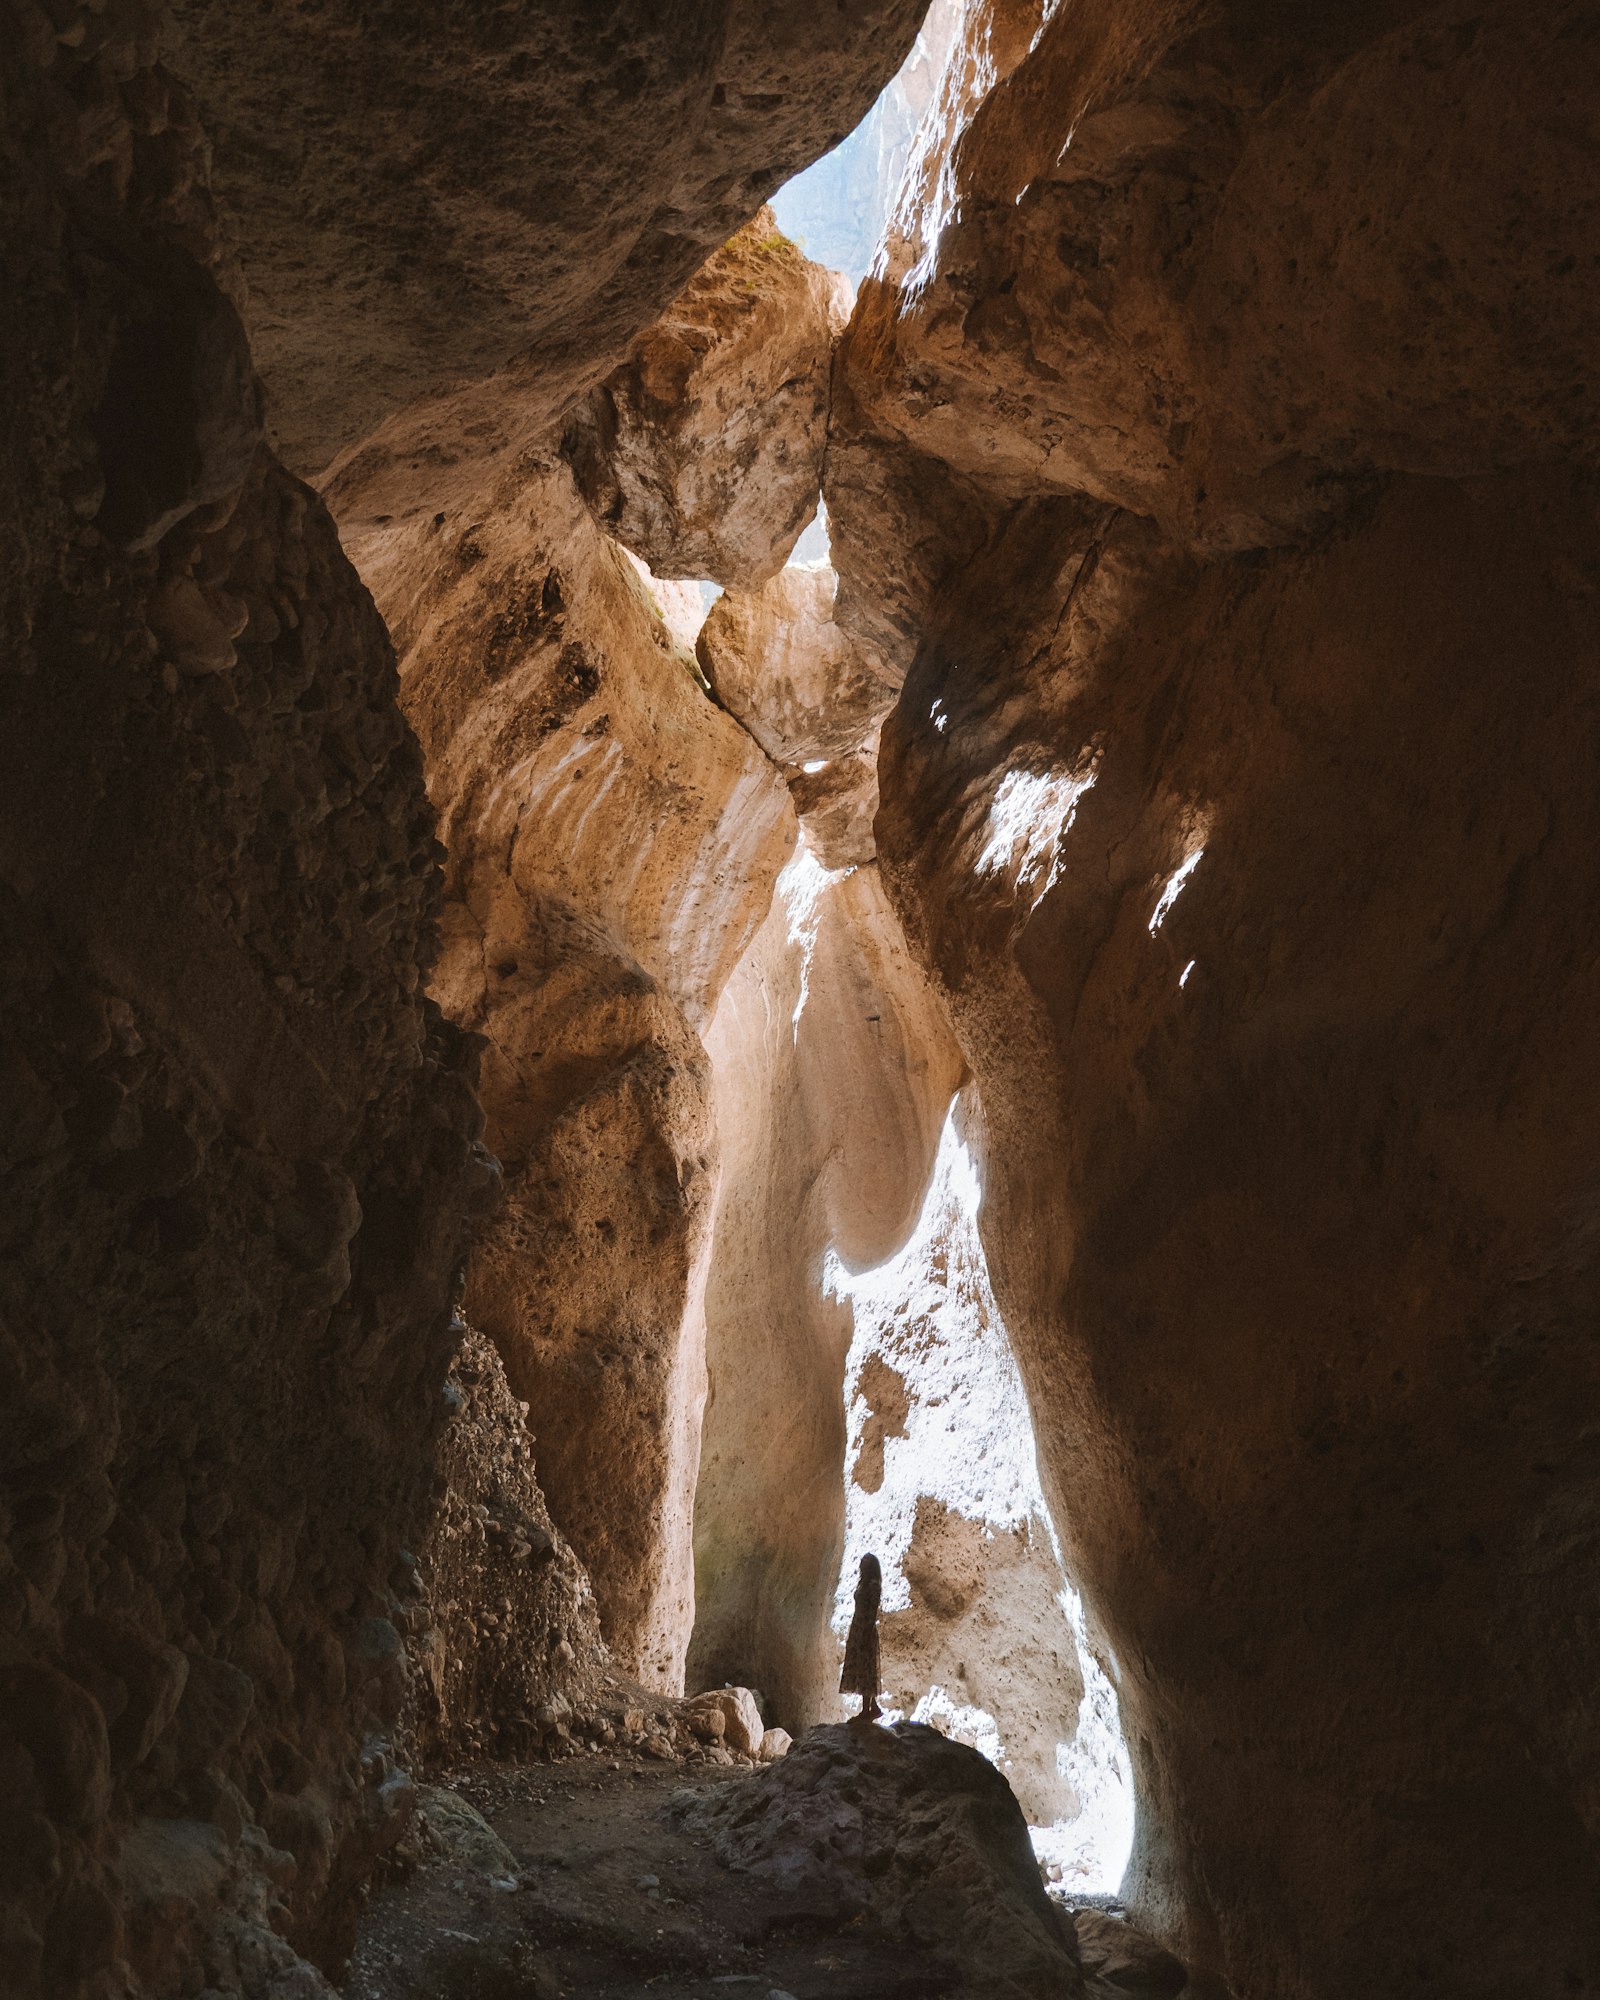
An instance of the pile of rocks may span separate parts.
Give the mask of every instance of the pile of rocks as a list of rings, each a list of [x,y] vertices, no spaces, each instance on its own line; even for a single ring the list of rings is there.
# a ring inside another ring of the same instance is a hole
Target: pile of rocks
[[[444,1494],[416,1556],[402,1550],[394,1573],[412,1665],[416,1752],[430,1763],[464,1753],[561,1754],[592,1737],[597,1748],[614,1740],[611,1724],[591,1729],[582,1720],[595,1711],[609,1663],[588,1578],[548,1514],[534,1469],[534,1440],[527,1426],[527,1405],[512,1396],[498,1352],[487,1338],[458,1322],[459,1351],[444,1390],[448,1417],[439,1455]]]
[[[691,1734],[706,1746],[706,1753],[713,1762],[730,1763],[743,1760],[755,1763],[770,1763],[788,1754],[792,1740],[785,1729],[765,1726],[757,1696],[748,1688],[729,1686],[702,1692],[684,1705],[683,1718]]]

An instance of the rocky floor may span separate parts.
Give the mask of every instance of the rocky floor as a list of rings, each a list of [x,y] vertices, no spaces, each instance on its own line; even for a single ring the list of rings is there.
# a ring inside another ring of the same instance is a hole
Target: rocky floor
[[[842,1919],[836,1901],[721,1866],[690,1808],[722,1788],[750,1785],[757,1775],[747,1766],[667,1763],[621,1754],[575,1756],[554,1764],[519,1767],[479,1764],[441,1774],[440,1789],[422,1792],[423,1831],[395,1878],[373,1895],[343,1989],[345,2000],[628,2000],[647,1995],[687,2000],[923,2000],[963,1993],[967,1982],[937,1951],[923,1954],[887,1937],[862,1915]],[[1094,1977],[1094,1947],[1084,1937],[1088,1995],[1132,2000],[1180,1991],[1183,1971],[1167,1959],[1165,1975],[1144,1978],[1123,1962],[1105,1984]],[[1106,1924],[1105,1913],[1082,1913],[1087,1926]],[[458,1809],[457,1799],[473,1806],[483,1822]]]
[[[750,1781],[750,1770],[586,1758],[522,1770],[482,1767],[450,1773],[449,1784],[479,1809],[511,1852],[516,1872],[497,1875],[456,1858],[421,1862],[374,1897],[344,1990],[347,2000],[553,2000],[579,1995],[625,2000],[648,1994],[682,2000],[728,2000],[786,1994],[797,2000],[914,2000],[955,1990],[927,1968],[907,1965],[902,1950],[862,1936],[860,1922],[837,1929],[831,1912],[719,1867],[706,1841],[684,1829],[670,1810],[674,1793]]]

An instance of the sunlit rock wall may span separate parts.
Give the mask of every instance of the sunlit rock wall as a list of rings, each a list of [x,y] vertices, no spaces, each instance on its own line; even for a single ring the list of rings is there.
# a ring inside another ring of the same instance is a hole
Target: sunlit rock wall
[[[727,987],[707,1038],[724,1154],[706,1298],[709,1386],[695,1526],[698,1613],[689,1670],[699,1684],[735,1680],[764,1692],[786,1727],[837,1716],[838,1649],[828,1628],[844,1541],[844,1386],[851,1315],[825,1285],[828,1252],[874,1265],[903,1243],[916,1217],[945,1107],[958,1079],[957,1059],[937,1003],[907,953],[872,866],[830,874],[804,846],[782,875],[771,913]]]
[[[1596,577],[1593,375],[1583,363],[1600,249],[1585,147],[1598,44],[1586,8],[1264,10],[1064,7],[967,116],[944,169],[953,199],[901,282],[866,286],[838,368],[827,483],[842,622],[915,658],[880,756],[879,865],[914,945],[942,983],[988,1122],[982,1237],[1037,1422],[1045,1487],[1114,1673],[1141,1797],[1133,1889],[1146,1919],[1242,1993],[1295,2000],[1581,1991],[1600,1981],[1600,1938],[1583,1884],[1595,1865],[1594,1635],[1585,1614],[1599,1520],[1586,1415],[1595,1398],[1589,1150],[1598,1087],[1584,1026],[1594,1011]]]
[[[765,209],[711,257],[676,300],[635,342],[626,362],[570,412],[562,445],[586,500],[603,526],[662,578],[705,578],[727,586],[759,587],[781,569],[818,504],[833,347],[848,317],[850,298],[842,279],[800,255]]]
[[[762,917],[796,834],[787,792],[753,741],[708,699],[635,569],[595,526],[562,462],[467,440],[431,451],[429,485],[415,487],[416,444],[398,421],[348,465],[331,491],[347,538],[402,647],[403,697],[421,737],[449,854],[443,952],[433,990],[448,1013],[485,1037],[481,1079],[490,1142],[505,1167],[504,1207],[480,1237],[467,1275],[468,1312],[502,1351],[514,1394],[528,1401],[539,1476],[554,1518],[592,1574],[606,1638],[626,1669],[664,1687],[678,1684],[692,1615],[691,1515],[705,1375],[700,1303],[719,1153],[707,1062],[697,1034]]]
[[[756,592],[727,591],[713,606],[698,635],[695,653],[715,699],[748,730],[785,779],[811,848],[824,869],[835,872],[874,858],[872,824],[878,801],[876,770],[879,728],[898,691],[898,678],[873,647],[842,628],[835,619],[837,577],[825,558],[812,564],[790,563]]]

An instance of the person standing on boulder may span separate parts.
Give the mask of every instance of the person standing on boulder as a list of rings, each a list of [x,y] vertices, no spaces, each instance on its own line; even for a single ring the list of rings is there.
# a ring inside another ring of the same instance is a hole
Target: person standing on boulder
[[[874,1554],[862,1556],[853,1617],[847,1639],[839,1691],[861,1695],[863,1705],[857,1720],[873,1721],[879,1718],[880,1663],[877,1625],[882,1587],[880,1563]]]

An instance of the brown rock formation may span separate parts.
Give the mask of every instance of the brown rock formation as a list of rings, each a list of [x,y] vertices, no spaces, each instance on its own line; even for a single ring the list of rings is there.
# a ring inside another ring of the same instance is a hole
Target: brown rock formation
[[[995,1718],[1001,1732],[1004,1767],[1030,1825],[1072,1818],[1079,1804],[1070,1782],[1057,1768],[1057,1744],[1070,1741],[1083,1691],[1070,1630],[1057,1601],[1062,1579],[1055,1555],[1036,1520],[997,1530],[924,1496],[917,1505],[915,1532],[903,1563],[913,1602],[884,1620],[882,1631],[884,1675],[898,1707],[908,1714],[931,1686]]]
[[[215,285],[201,140],[187,94],[161,67],[138,9],[72,16],[58,34],[36,9],[7,9],[0,25],[7,288],[0,701],[9,759],[0,835],[7,1003],[0,1032],[0,1272],[0,1763],[8,1806],[0,1846],[0,1945],[7,1993],[70,2000],[315,1978],[290,1950],[335,1951],[350,1890],[403,1823],[409,1795],[378,1747],[395,1721],[405,1660],[385,1579],[395,1548],[422,1523],[451,1340],[448,1289],[469,1199],[492,1181],[463,1040],[423,998],[441,889],[419,755],[399,710],[391,646],[319,502],[258,448],[257,393],[234,313]]]
[[[453,1016],[487,1036],[482,1084],[491,1144],[505,1165],[506,1201],[471,1263],[468,1307],[504,1355],[514,1393],[530,1402],[541,1479],[553,1513],[593,1576],[607,1638],[626,1669],[665,1688],[679,1686],[693,1603],[690,1532],[704,1366],[699,1304],[717,1171],[708,1064],[696,1036],[761,918],[796,832],[785,791],[755,743],[708,700],[629,562],[594,526],[563,465],[457,443],[452,464],[430,436],[428,486],[419,492],[402,423],[348,465],[331,490],[351,546],[401,645],[404,700],[422,738],[450,857],[437,995]]]
[[[614,366],[640,325],[890,69],[915,27],[910,0],[791,21],[764,7],[639,9],[620,39],[585,41],[562,9],[541,9],[496,50],[432,16],[184,7],[182,47],[222,117],[234,249],[213,215],[209,147],[190,92],[158,60],[153,7],[0,6],[0,222],[8,311],[1,347],[0,724],[9,753],[0,830],[6,1005],[0,1027],[0,1778],[0,1959],[18,2000],[322,1991],[301,1950],[332,1966],[358,1889],[407,1821],[414,1787],[394,1757],[418,1615],[398,1555],[425,1545],[468,1217],[494,1196],[469,1044],[424,995],[438,943],[440,853],[386,633],[320,502],[262,444],[262,393],[238,311],[242,262],[283,439],[311,467],[412,394],[529,353],[551,410]],[[606,973],[670,922],[675,949],[660,1033],[695,1122],[705,1111],[684,1005],[708,1013],[740,948],[741,896],[789,807],[754,748],[646,638],[648,611],[628,600],[668,692],[641,697],[657,800],[691,796],[655,749],[675,732],[746,784],[720,801],[730,876],[665,898],[635,880],[639,932],[606,930]],[[438,1722],[456,1743],[504,1684],[485,1642]],[[706,1197],[648,1182],[686,1242]],[[568,713],[589,667],[557,653],[547,691]],[[677,851],[686,885],[717,844],[704,815]],[[486,1456],[453,1425],[444,1463],[467,1480]],[[453,561],[470,565],[472,517],[444,509]],[[522,608],[509,606],[482,670],[492,679]],[[639,92],[662,84],[660,123],[636,117]]]
[[[419,395],[485,376],[513,360],[533,436],[621,360],[628,345],[783,181],[851,129],[908,51],[923,8],[918,0],[853,0],[836,8],[797,10],[770,0],[630,0],[601,17],[551,0],[519,9],[444,13],[411,0],[390,0],[377,14],[346,0],[264,11],[202,0],[176,0],[179,58],[216,140],[218,189],[238,232],[238,257],[277,443],[290,464],[308,475]]]
[[[585,497],[603,525],[662,577],[701,577],[729,586],[756,588],[780,569],[816,508],[826,427],[832,349],[850,311],[849,289],[840,278],[803,258],[765,209],[707,262],[664,314],[635,343],[626,363],[575,408],[562,443]]]
[[[724,1865],[774,1880],[845,1924],[864,1915],[904,1947],[930,1953],[953,1989],[976,2000],[1016,2000],[1049,1994],[1070,2000],[1084,1992],[1073,1929],[1054,1909],[1041,1887],[1025,1823],[1005,1780],[981,1755],[916,1724],[893,1729],[845,1725],[813,1730],[788,1756],[742,1788],[710,1794],[679,1810],[691,1827],[708,1832]]]
[[[989,1125],[983,1232],[1075,1569],[1104,1627],[1141,1789],[1140,1907],[1166,1938],[1252,1996],[1556,1993],[1600,1980],[1600,1938],[1581,1885],[1592,1868],[1595,1737],[1584,1716],[1596,1662],[1584,1618],[1594,1511],[1586,1418],[1595,1394],[1586,1136],[1600,1107],[1583,1029],[1596,1000],[1583,912],[1593,899],[1594,583],[1600,564],[1589,475],[1596,423],[1581,355],[1599,246],[1579,129],[1597,82],[1587,9],[1345,10],[1301,24],[1257,9],[1059,9],[950,152],[953,208],[916,281],[866,289],[841,359],[828,495],[845,621],[921,649],[884,740],[878,837],[892,898],[948,994]]]
[[[960,198],[937,203],[930,238],[898,258],[898,286],[866,286],[844,372],[878,428],[1008,497],[1050,491],[1128,506],[1207,548],[1282,542],[1341,506],[1376,470],[1450,474],[1586,450],[1597,421],[1586,356],[1597,281],[1581,249],[1600,233],[1600,211],[1574,148],[1593,82],[1570,5],[1470,14],[1402,8],[1386,33],[1362,15],[1334,17],[1312,34],[1259,26],[1246,7],[1218,9],[1188,33],[1193,8],[1170,4],[1132,14],[1096,6],[1054,15],[1026,59],[980,102],[941,164]]]
[[[563,1740],[567,1718],[592,1703],[605,1657],[589,1578],[552,1522],[535,1475],[535,1440],[527,1427],[528,1406],[511,1396],[499,1353],[484,1336],[466,1329],[444,1391],[447,1418],[437,1460],[442,1496],[416,1554],[402,1550],[392,1579],[402,1602],[400,1618],[413,1668],[414,1697],[409,1720],[413,1751],[430,1761],[466,1750],[521,1756]]]
[[[813,851],[825,869],[835,870],[872,859],[872,821],[877,805],[876,762],[878,729],[897,692],[897,679],[870,647],[847,634],[834,620],[835,576],[830,564],[785,566],[756,593],[727,592],[715,603],[698,637],[697,656],[716,699],[739,720],[783,773]]]
[[[977,0],[887,246],[824,388],[829,290],[756,228],[639,339],[779,180],[854,118],[913,37],[917,0],[685,0],[593,10],[179,4],[175,45],[214,111],[232,246],[213,209],[207,136],[142,1],[0,0],[0,529],[0,957],[0,1981],[21,2000],[314,1996],[415,1796],[397,1749],[549,1741],[541,1712],[597,1678],[602,1621],[628,1667],[675,1687],[690,1636],[690,1508],[698,1469],[696,1679],[754,1684],[795,1719],[831,1703],[849,1313],[826,1273],[881,1263],[911,1227],[950,1094],[969,1070],[983,1099],[985,1245],[1038,1421],[1046,1479],[1117,1684],[1142,1794],[1136,1902],[1152,1929],[1252,2000],[1493,2000],[1600,1988],[1593,1586],[1595,855],[1597,50],[1590,0],[1291,9],[1236,0]],[[964,1896],[1067,1983],[1008,1815],[1003,1879],[884,1818],[882,1798],[842,1815],[863,1905],[937,1937]],[[590,498],[658,563],[737,581],[704,641],[720,709],[559,456],[564,433]],[[973,1647],[971,1526],[933,1513],[912,1541],[925,1658]],[[796,1765],[765,1861],[815,1875],[816,1806],[892,1754],[873,1738]],[[775,571],[812,499],[822,404],[838,586]],[[474,1087],[478,1058],[510,1193],[465,1282],[506,1371],[453,1318],[470,1231],[497,1191]],[[878,1464],[907,1418],[879,1378]],[[444,876],[421,752],[451,848]]]

